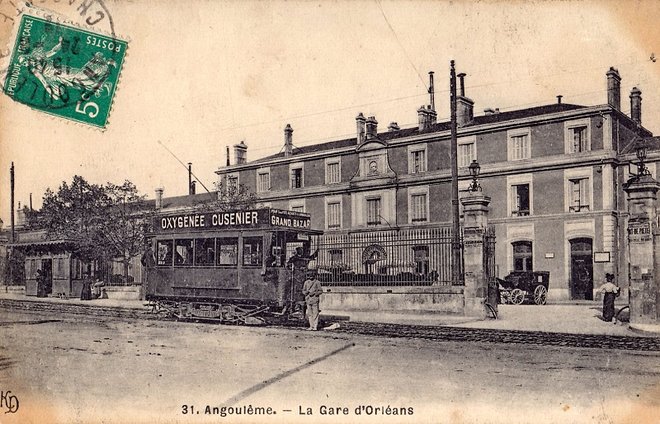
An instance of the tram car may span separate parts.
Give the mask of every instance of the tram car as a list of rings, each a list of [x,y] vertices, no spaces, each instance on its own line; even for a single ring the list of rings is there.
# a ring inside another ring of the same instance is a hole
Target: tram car
[[[146,298],[160,311],[164,311],[177,319],[242,324],[268,323],[285,319],[304,319],[300,304],[301,277],[295,273],[306,273],[311,248],[318,245],[318,237],[323,232],[311,229],[310,214],[267,208],[259,209],[160,215],[156,217],[149,239],[151,263],[147,268]],[[298,265],[294,267],[292,263],[294,255]]]

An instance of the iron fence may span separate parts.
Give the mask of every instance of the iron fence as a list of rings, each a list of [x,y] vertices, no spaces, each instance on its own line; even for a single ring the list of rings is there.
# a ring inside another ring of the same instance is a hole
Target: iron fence
[[[448,226],[435,228],[390,230],[335,234],[326,234],[319,238],[319,252],[316,262],[309,264],[318,270],[319,279],[324,286],[415,286],[452,285],[452,229]],[[462,271],[462,251],[458,265]]]

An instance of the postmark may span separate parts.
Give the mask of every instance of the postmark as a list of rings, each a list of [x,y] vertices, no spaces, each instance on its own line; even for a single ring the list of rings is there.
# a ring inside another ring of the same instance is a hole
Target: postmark
[[[19,21],[6,75],[3,84],[3,91],[14,100],[40,111],[103,129],[106,127],[128,46],[128,42],[105,34],[48,19],[31,13],[24,13]]]

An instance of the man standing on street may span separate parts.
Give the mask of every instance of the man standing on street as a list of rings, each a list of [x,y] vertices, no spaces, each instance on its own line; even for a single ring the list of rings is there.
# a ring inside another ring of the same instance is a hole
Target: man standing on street
[[[309,271],[306,279],[304,283],[302,293],[305,297],[306,307],[307,305],[306,311],[310,326],[308,330],[316,331],[318,329],[319,309],[320,296],[323,291],[320,283],[316,276],[316,271]]]

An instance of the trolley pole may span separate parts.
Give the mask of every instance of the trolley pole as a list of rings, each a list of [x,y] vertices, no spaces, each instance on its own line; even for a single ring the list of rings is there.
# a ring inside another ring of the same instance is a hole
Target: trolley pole
[[[457,103],[456,74],[454,62],[452,59],[450,65],[450,96],[451,128],[450,154],[451,170],[451,185],[452,225],[452,285],[462,285],[461,254],[460,232],[459,213],[458,186],[457,140]]]

